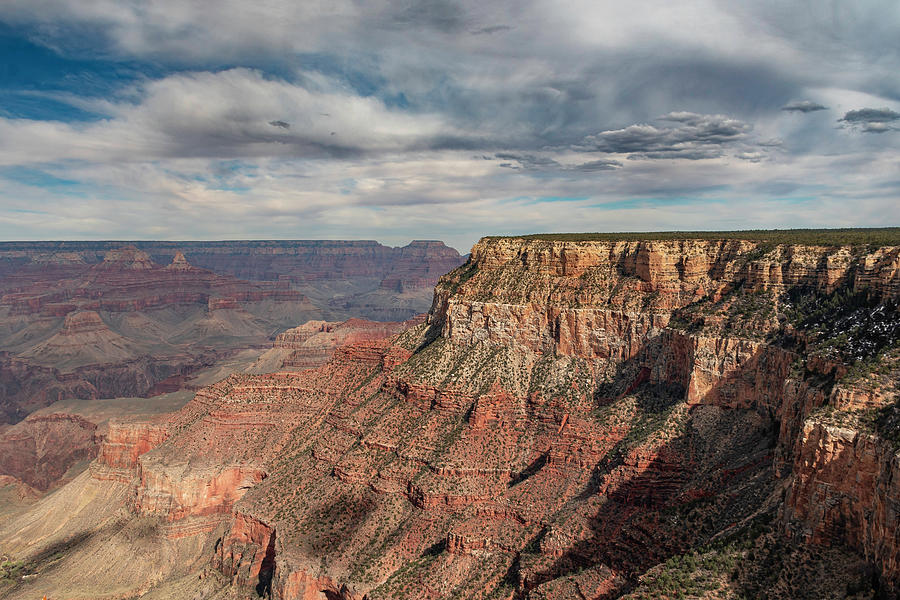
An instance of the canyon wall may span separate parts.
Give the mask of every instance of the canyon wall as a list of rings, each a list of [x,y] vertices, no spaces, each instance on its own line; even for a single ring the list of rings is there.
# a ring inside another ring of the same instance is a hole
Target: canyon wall
[[[882,413],[896,404],[900,248],[836,247],[765,244],[748,240],[606,242],[487,238],[476,245],[468,262],[439,280],[428,319],[394,334],[345,339],[323,366],[261,375],[238,374],[201,390],[181,410],[158,422],[113,425],[90,471],[95,481],[127,486],[125,507],[134,518],[160,519],[162,537],[209,548],[200,585],[212,581],[280,599],[515,598],[613,598],[641,589],[669,561],[739,539],[740,565],[763,565],[778,579],[772,597],[806,597],[815,583],[761,558],[776,548],[826,548],[850,570],[867,560],[886,596],[897,593],[897,455]],[[338,327],[323,321],[283,334],[275,343],[289,352]],[[751,584],[738,566],[712,582],[717,593],[741,594]],[[847,324],[841,345],[833,344],[832,322]],[[821,594],[838,597],[847,590],[838,586]]]
[[[49,270],[64,271],[105,262],[108,251],[117,252],[126,243],[138,251],[145,264],[151,263],[179,265],[185,263],[220,274],[251,281],[289,281],[297,283],[326,280],[344,280],[358,278],[374,278],[387,281],[383,287],[431,287],[438,277],[461,263],[459,253],[438,241],[415,240],[405,247],[389,247],[373,241],[317,240],[280,240],[276,241],[166,242],[162,241],[106,242],[0,242],[0,266],[13,273],[27,265],[34,265]]]

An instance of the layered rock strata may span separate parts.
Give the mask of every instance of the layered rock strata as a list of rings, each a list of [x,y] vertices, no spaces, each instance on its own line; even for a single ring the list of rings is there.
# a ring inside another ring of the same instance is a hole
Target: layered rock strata
[[[13,423],[57,399],[143,395],[166,391],[183,376],[234,350],[268,347],[274,334],[308,320],[365,315],[384,321],[404,320],[427,310],[436,278],[461,263],[459,253],[440,242],[414,242],[404,248],[389,248],[373,242],[337,242],[256,242],[176,243],[54,242],[0,243],[0,386],[0,421]],[[299,367],[322,364],[329,351],[324,351]]]
[[[280,598],[612,598],[636,588],[648,571],[670,559],[725,539],[739,538],[765,522],[791,543],[850,548],[870,560],[887,595],[897,586],[896,450],[870,415],[897,402],[892,383],[877,388],[848,377],[861,363],[820,340],[791,303],[796,291],[821,297],[823,307],[858,301],[847,314],[871,312],[889,330],[896,320],[900,248],[761,245],[753,241],[588,242],[488,239],[476,244],[469,262],[440,280],[428,320],[390,338],[356,340],[336,350],[325,366],[300,371],[230,377],[197,393],[192,401],[165,421],[151,450],[149,428],[115,434],[123,445],[100,450],[93,477],[115,468],[128,483],[127,507],[136,518],[159,518],[168,539],[206,543],[208,564],[228,584]],[[297,330],[278,343],[302,346],[320,332]],[[892,359],[879,348],[865,359],[894,370]],[[802,581],[787,587],[781,597],[802,596]],[[715,585],[730,586],[727,572]]]
[[[153,263],[148,254],[132,246],[110,249],[101,262],[67,261],[59,264],[27,263],[0,281],[0,341],[4,350],[0,358],[0,419],[15,423],[29,413],[60,399],[146,395],[160,382],[200,368],[232,350],[266,344],[274,331],[321,313],[305,296],[280,283],[252,283],[191,266],[180,252],[168,267]]]

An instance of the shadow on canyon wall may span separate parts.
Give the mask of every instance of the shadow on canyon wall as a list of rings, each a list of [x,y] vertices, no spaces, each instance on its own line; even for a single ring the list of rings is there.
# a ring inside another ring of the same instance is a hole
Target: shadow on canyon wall
[[[592,477],[577,498],[583,500],[600,493],[602,506],[588,519],[590,533],[565,551],[553,564],[527,579],[527,590],[552,580],[576,574],[588,567],[601,564],[628,578],[630,587],[648,568],[708,543],[714,534],[733,528],[755,514],[776,487],[772,459],[778,436],[778,424],[766,409],[721,408],[716,405],[725,390],[750,377],[749,369],[756,369],[757,359],[722,378],[695,406],[688,407],[687,422],[673,438],[644,452],[641,448],[656,427],[663,427],[662,416],[686,399],[688,380],[651,382],[646,364],[659,349],[658,340],[650,340],[636,357],[622,363],[612,381],[598,386],[594,401],[603,406],[627,395],[634,395],[643,422],[632,423],[633,430],[594,467]],[[539,471],[545,461],[538,459],[518,476],[517,483]],[[520,564],[517,559],[506,576],[508,581],[518,580]],[[531,543],[539,545],[546,528]]]

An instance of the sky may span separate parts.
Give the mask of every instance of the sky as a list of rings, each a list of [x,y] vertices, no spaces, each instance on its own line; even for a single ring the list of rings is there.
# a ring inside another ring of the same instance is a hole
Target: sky
[[[0,9],[0,239],[374,239],[397,246],[414,239],[441,239],[465,252],[482,235],[544,232],[686,230],[900,225],[900,3],[895,0],[636,0],[631,2],[523,0],[253,0],[2,0]]]

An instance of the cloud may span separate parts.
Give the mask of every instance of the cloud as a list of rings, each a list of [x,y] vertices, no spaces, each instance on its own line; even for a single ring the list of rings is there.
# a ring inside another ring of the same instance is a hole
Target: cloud
[[[846,135],[846,127],[869,133],[895,131],[899,121],[872,113],[847,112],[838,129],[824,119],[795,117],[824,105],[844,113],[853,107],[894,106],[900,95],[900,54],[885,51],[900,34],[900,4],[892,0],[845,2],[835,11],[810,12],[805,3],[646,0],[640,11],[622,3],[575,0],[563,4],[542,0],[309,0],[305,2],[221,0],[211,12],[207,3],[178,0],[4,0],[0,12],[8,36],[19,36],[65,63],[52,71],[16,58],[31,87],[0,83],[0,171],[0,235],[67,236],[91,237],[168,236],[199,237],[364,237],[399,242],[414,235],[447,238],[463,248],[481,234],[562,229],[709,227],[877,223],[900,191],[896,179],[900,135]],[[527,200],[547,197],[585,198],[553,213]]]
[[[862,131],[868,133],[885,133],[889,131],[895,129],[888,124],[881,122],[870,122],[866,123],[862,126]]]
[[[417,28],[423,27],[446,33],[460,32],[465,26],[466,19],[463,6],[452,0],[407,0],[403,2],[397,2],[396,8],[390,12],[388,20],[390,26]]]
[[[468,135],[432,115],[414,115],[388,107],[377,98],[356,96],[322,80],[316,90],[269,77],[256,70],[238,68],[219,72],[182,72],[144,84],[135,93],[138,103],[129,98],[116,101],[92,101],[97,111],[107,114],[107,119],[79,124],[0,118],[0,164],[23,164],[68,159],[115,162],[185,157],[227,158],[268,157],[342,157],[373,152],[410,151],[448,143],[447,139],[461,140]],[[270,121],[271,114],[286,115],[286,120]]]
[[[498,159],[508,162],[499,163],[500,167],[526,171],[555,172],[560,175],[569,172],[580,172],[584,173],[602,171],[610,171],[622,167],[622,162],[612,159],[602,159],[574,164],[562,163],[550,157],[526,153],[501,152],[494,155]]]
[[[764,152],[754,151],[746,151],[744,152],[740,152],[735,155],[737,158],[751,162],[760,162],[768,156]]]
[[[848,111],[840,121],[855,123],[865,122],[870,123],[874,122],[885,123],[900,120],[900,113],[887,108],[874,109],[870,108],[861,109]]]
[[[696,160],[720,157],[724,152],[723,148],[745,139],[752,127],[747,123],[722,115],[705,115],[688,112],[673,112],[663,116],[658,120],[678,123],[674,126],[658,126],[647,124],[635,124],[621,129],[604,131],[587,137],[577,146],[579,150],[626,154],[635,159],[679,159]]]
[[[900,119],[900,113],[887,108],[873,109],[875,108],[864,108],[846,112],[844,116],[838,121],[867,133],[885,133],[897,128],[892,124]]]
[[[472,30],[471,33],[473,35],[489,35],[505,31],[508,31],[512,29],[512,27],[508,25],[496,25],[492,26],[481,27],[477,29]]]
[[[515,161],[502,163],[500,166],[509,168],[531,170],[557,169],[563,167],[559,162],[551,158],[524,153],[501,152],[495,154],[495,158],[506,161]]]
[[[575,165],[570,170],[585,172],[605,171],[618,169],[623,165],[620,161],[609,159],[598,160],[590,161]]]
[[[804,100],[802,101],[797,101],[791,102],[781,107],[783,111],[808,113],[817,111],[826,110],[828,107],[818,103],[808,100]]]

